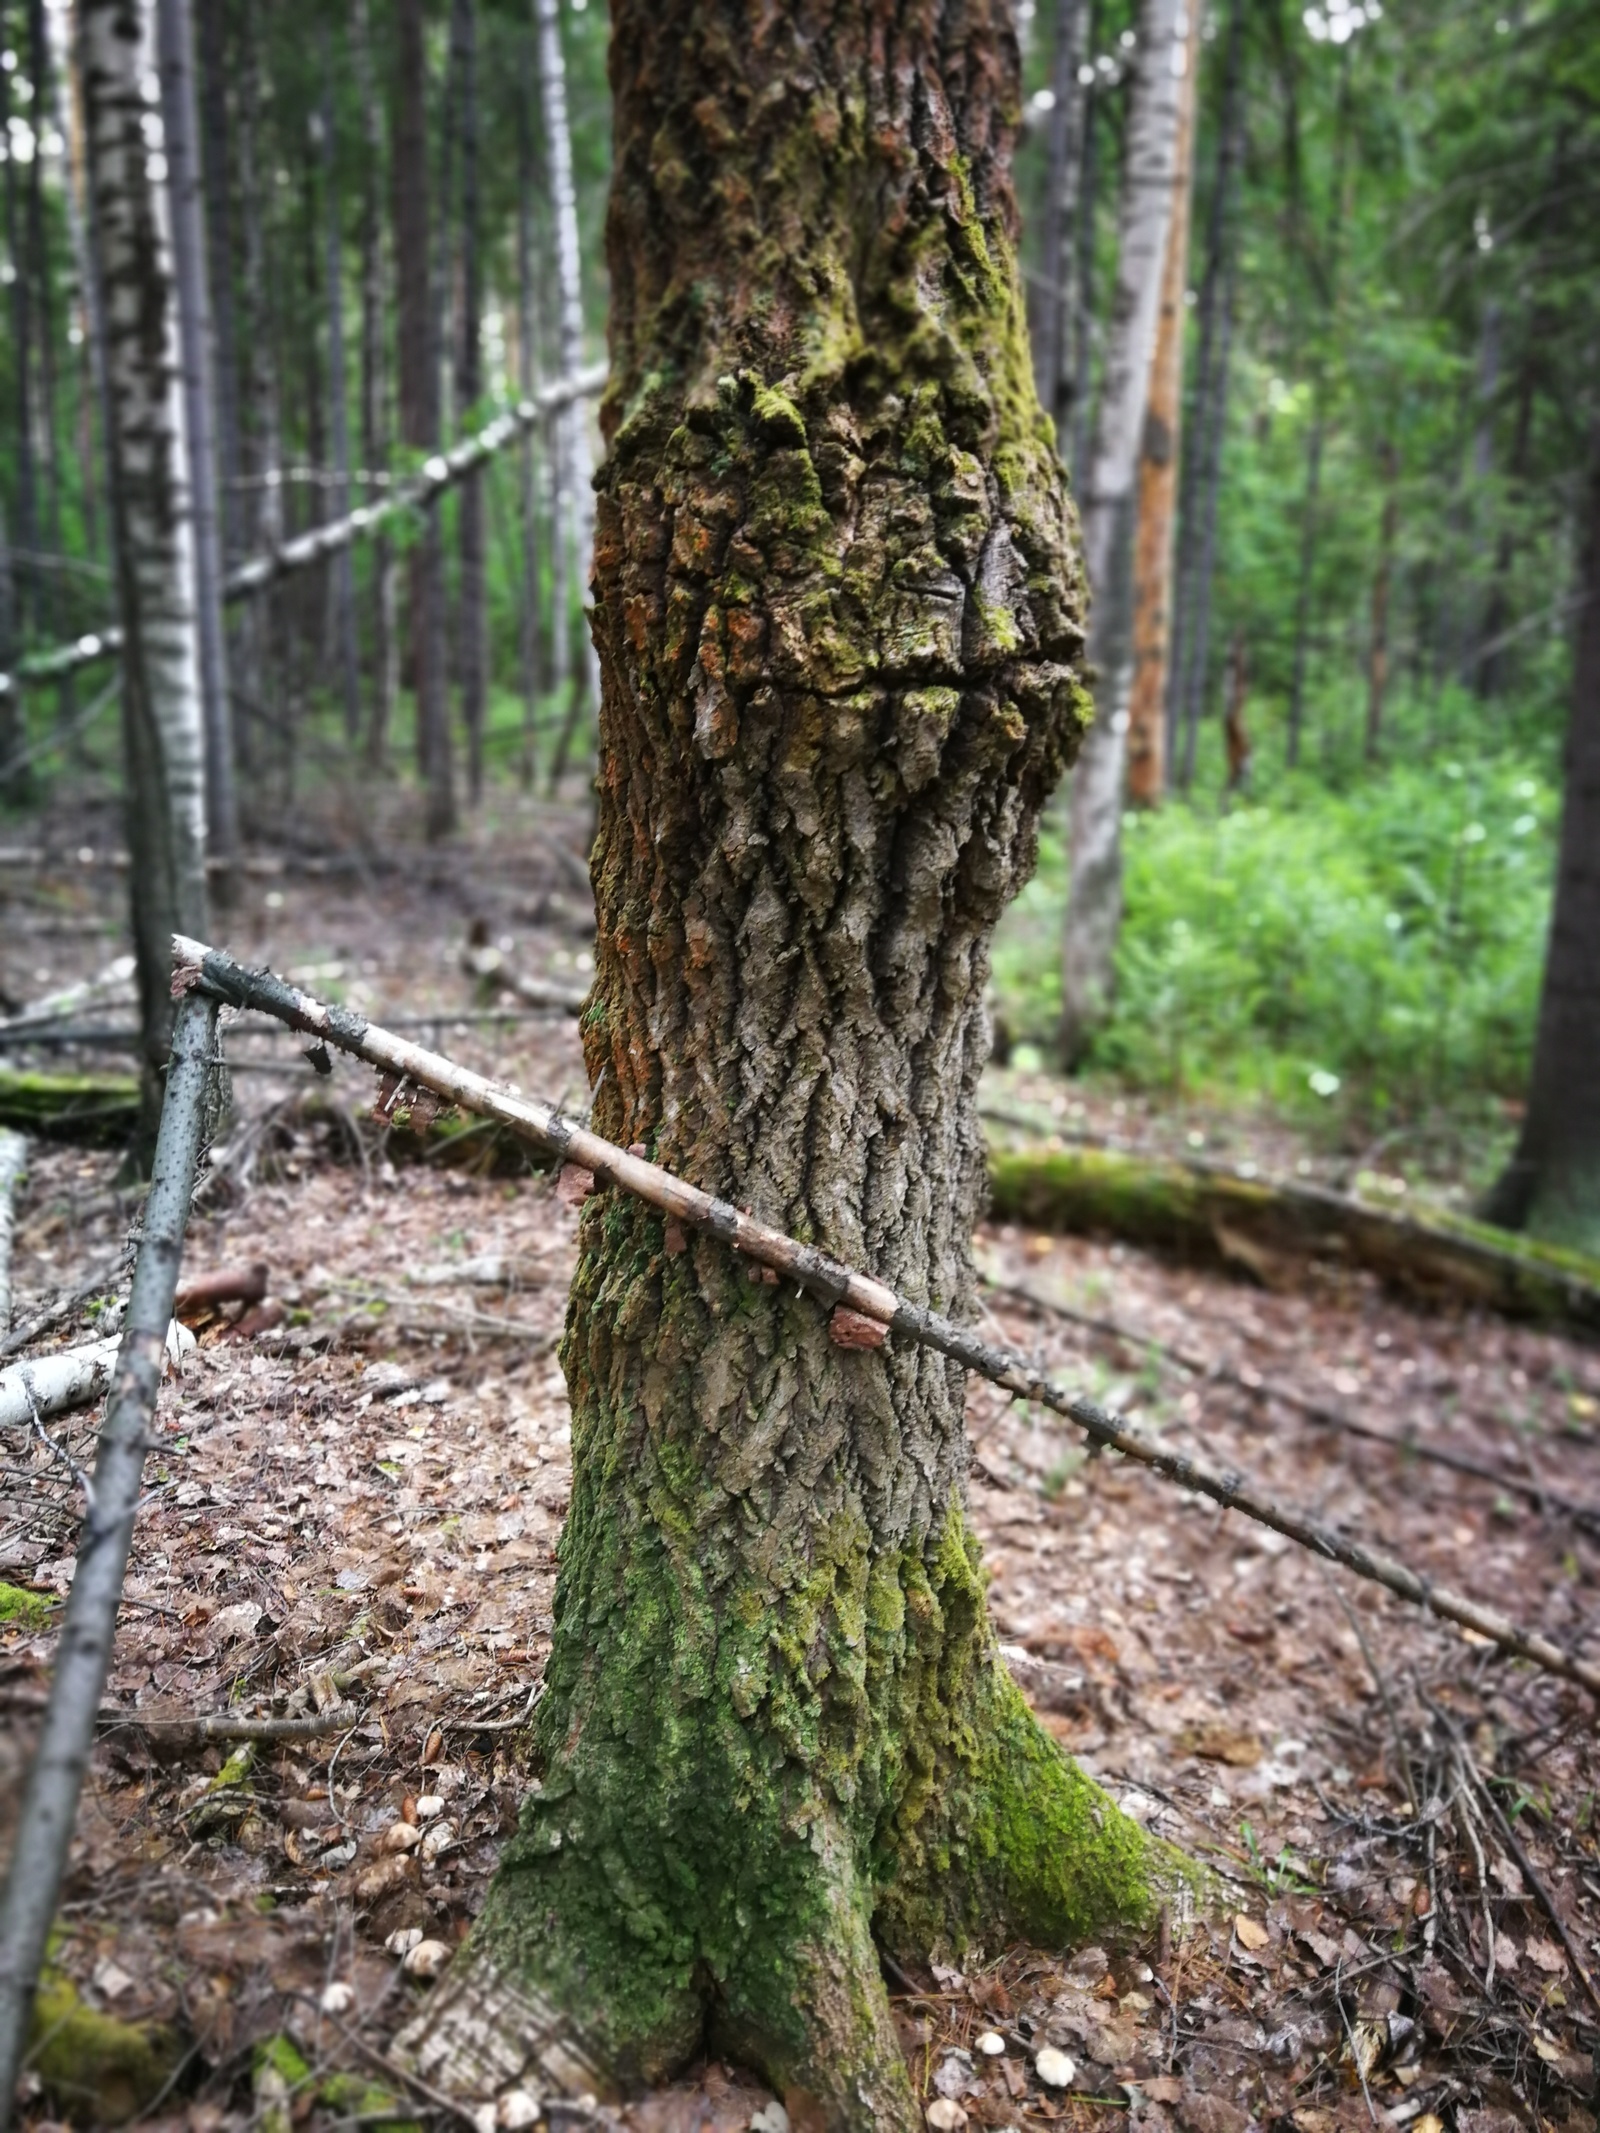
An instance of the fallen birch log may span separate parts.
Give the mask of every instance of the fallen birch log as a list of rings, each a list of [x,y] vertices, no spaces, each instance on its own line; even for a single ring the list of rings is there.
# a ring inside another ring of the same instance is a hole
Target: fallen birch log
[[[186,1000],[178,1010],[162,1114],[126,1323],[104,1420],[44,1719],[20,1807],[10,1864],[0,1905],[0,2098],[9,2106],[22,2062],[32,2006],[55,1913],[110,1662],[184,1238],[203,1139],[217,1015],[211,1001]]]
[[[495,1119],[595,1183],[628,1191],[678,1222],[709,1234],[811,1293],[831,1308],[833,1337],[843,1346],[878,1346],[890,1332],[940,1352],[1017,1396],[1067,1417],[1093,1445],[1135,1460],[1179,1485],[1241,1513],[1516,1656],[1579,1684],[1600,1698],[1600,1668],[1462,1594],[1435,1584],[1403,1563],[1264,1493],[1242,1475],[1175,1452],[1146,1438],[1118,1416],[1042,1376],[1024,1357],[979,1339],[972,1331],[899,1296],[885,1284],[766,1224],[567,1119],[555,1109],[511,1091],[369,1022],[350,1009],[320,1003],[266,970],[251,970],[222,951],[185,937],[174,936],[174,993],[200,991],[218,1002],[268,1013],[450,1103]]]
[[[29,1429],[36,1416],[40,1421],[91,1405],[104,1396],[111,1386],[122,1339],[119,1333],[101,1340],[12,1365],[0,1372],[0,1429]],[[197,1345],[192,1333],[175,1319],[169,1324],[165,1345],[167,1362],[174,1365]]]
[[[26,1172],[27,1142],[22,1135],[6,1128],[0,1128],[0,1339],[6,1335],[10,1326],[12,1299],[11,1269],[12,1265],[16,1195]]]
[[[1220,1164],[1143,1155],[1104,1147],[991,1149],[989,1164],[992,1212],[1044,1230],[1112,1233],[1120,1239],[1245,1271],[1268,1287],[1285,1287],[1308,1258],[1327,1258],[1377,1274],[1387,1284],[1428,1302],[1450,1301],[1600,1334],[1600,1262],[1441,1211],[1398,1213],[1300,1181],[1247,1177]]]

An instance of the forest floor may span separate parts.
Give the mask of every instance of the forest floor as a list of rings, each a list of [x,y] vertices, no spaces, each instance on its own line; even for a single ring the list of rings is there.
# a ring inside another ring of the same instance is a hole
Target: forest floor
[[[140,2122],[213,2133],[445,2114],[381,2058],[424,1985],[400,1964],[409,1938],[454,1947],[479,1906],[527,1778],[522,1720],[542,1673],[570,1466],[568,1411],[556,1356],[576,1220],[537,1172],[414,1160],[361,1124],[373,1084],[349,1061],[318,1082],[289,1038],[233,1036],[236,1106],[190,1232],[189,1272],[265,1261],[271,1302],[243,1329],[215,1316],[164,1396],[102,1725],[52,1961],[88,2009],[171,2026],[183,2044],[178,2072]],[[914,2082],[945,2124],[1101,2126],[1123,2115],[1144,2133],[1411,2127],[1415,2133],[1592,2124],[1600,2003],[1586,1973],[1600,1949],[1595,1716],[1587,1700],[1237,1518],[1113,1459],[1088,1460],[1055,1420],[972,1384],[972,1504],[1008,1659],[1045,1725],[1138,1817],[1232,1877],[1225,1915],[1103,1950],[1001,1952],[981,1970],[899,1976],[891,1988]],[[990,1329],[1074,1383],[1592,1657],[1600,1650],[1600,1353],[1544,1331],[1402,1304],[1368,1280],[1312,1269],[1284,1290],[1257,1288],[1108,1242],[985,1225],[976,1240]],[[251,876],[219,937],[380,1020],[436,1014],[422,1041],[574,1106],[586,1087],[573,1023],[556,1014],[485,1023],[460,951],[474,921],[523,973],[582,983],[590,949],[570,817],[525,813],[510,834],[364,872]],[[77,1503],[67,1471],[39,1445],[9,1447],[0,1482],[0,1579],[41,1599],[0,1626],[0,1850],[50,1673],[57,1599],[70,1585]],[[121,933],[117,874],[64,848],[22,877],[1,873],[0,989],[24,999],[103,965]],[[109,1154],[40,1147],[18,1215],[16,1315],[115,1255],[134,1207]],[[618,2113],[550,2099],[549,2116],[666,2129],[747,2127],[767,2098],[746,2076],[711,2065]],[[1313,1425],[1280,1395],[1298,1392],[1527,1478],[1518,1493]],[[210,1713],[287,1718],[350,1706],[343,1731],[237,1753],[174,1725]],[[1027,1096],[1077,1124],[1185,1146],[1196,1127],[1033,1080]],[[1217,1121],[1212,1144],[1280,1169],[1314,1159],[1273,1130]],[[1232,1370],[1231,1384],[1183,1372],[1129,1338],[1058,1315],[1058,1304]],[[1046,2044],[1075,2062],[1067,2088],[1045,2088],[1034,2063]],[[26,2104],[37,2127],[74,2104],[59,2082]],[[93,1417],[57,1435],[85,1455]]]

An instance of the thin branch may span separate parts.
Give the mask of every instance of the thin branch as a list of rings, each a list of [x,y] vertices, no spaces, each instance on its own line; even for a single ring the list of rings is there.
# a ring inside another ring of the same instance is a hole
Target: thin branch
[[[854,1339],[853,1318],[934,1349],[1018,1396],[1066,1416],[1095,1446],[1118,1451],[1186,1489],[1208,1496],[1424,1608],[1488,1639],[1502,1651],[1576,1682],[1600,1698],[1600,1669],[1465,1595],[1437,1585],[1399,1561],[1266,1494],[1244,1476],[1165,1449],[1094,1403],[1054,1383],[1016,1352],[994,1347],[942,1315],[910,1302],[876,1279],[796,1240],[536,1102],[392,1034],[346,1008],[324,1005],[265,970],[250,970],[219,949],[176,935],[174,990],[198,990],[235,1007],[253,1006],[458,1105],[500,1122],[600,1185],[623,1189],[680,1222],[715,1237],[848,1315],[834,1320],[835,1334]]]

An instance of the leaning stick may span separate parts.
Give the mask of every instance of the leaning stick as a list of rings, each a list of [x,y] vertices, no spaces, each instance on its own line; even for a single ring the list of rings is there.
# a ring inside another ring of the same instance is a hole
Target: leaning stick
[[[623,1189],[686,1225],[711,1235],[833,1306],[948,1356],[1015,1395],[1065,1416],[1098,1448],[1117,1451],[1187,1489],[1217,1501],[1521,1659],[1600,1694],[1600,1667],[1570,1655],[1546,1637],[1350,1538],[1303,1511],[1267,1496],[1244,1475],[1169,1450],[1133,1429],[1119,1416],[1047,1379],[1014,1351],[992,1345],[947,1318],[899,1296],[883,1283],[787,1235],[565,1118],[559,1111],[508,1089],[367,1021],[349,1009],[320,1003],[267,970],[251,970],[222,951],[176,935],[174,992],[202,991],[223,1003],[266,1013],[467,1110],[496,1120],[562,1162],[591,1173],[596,1183]]]
[[[415,477],[396,483],[390,496],[378,505],[361,507],[236,566],[223,581],[222,598],[230,603],[252,596],[291,573],[330,556],[379,531],[403,515],[428,506],[511,443],[568,406],[599,393],[608,375],[604,366],[595,366],[541,389],[533,398],[522,400],[446,452],[430,457]],[[14,692],[19,684],[57,681],[121,650],[122,629],[113,626],[25,658],[14,673],[0,673],[0,700]]]
[[[44,1721],[23,1798],[9,1871],[0,1903],[0,2126],[5,2123],[22,2063],[35,1989],[60,1891],[111,1654],[192,1192],[201,1150],[217,1015],[215,1003],[202,997],[185,1002],[176,1020],[167,1086],[126,1323],[108,1404]]]

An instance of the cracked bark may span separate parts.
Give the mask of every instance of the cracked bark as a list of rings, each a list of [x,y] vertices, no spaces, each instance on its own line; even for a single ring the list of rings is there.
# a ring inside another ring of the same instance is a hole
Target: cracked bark
[[[988,1041],[982,1000],[992,926],[1033,865],[1036,818],[1081,732],[1082,577],[1049,423],[1034,394],[1016,267],[1010,157],[1018,61],[1006,0],[810,0],[758,17],[727,0],[617,0],[612,47],[616,164],[608,228],[613,357],[597,515],[595,634],[603,677],[595,987],[583,1024],[597,1129],[945,1311],[972,1308],[969,1241],[984,1174],[975,1088]],[[754,2062],[811,2121],[839,2128],[918,2125],[878,1969],[877,1944],[906,1956],[1030,1937],[1053,1943],[1144,1910],[1162,1867],[1147,1841],[1036,1727],[998,1659],[966,1510],[962,1372],[925,1351],[836,1346],[820,1307],[620,1194],[588,1202],[563,1354],[573,1406],[575,1472],[539,1737],[544,1767],[470,1946],[402,2046],[435,2081],[486,2094],[520,2078],[587,2089],[660,2076],[705,2042]]]

